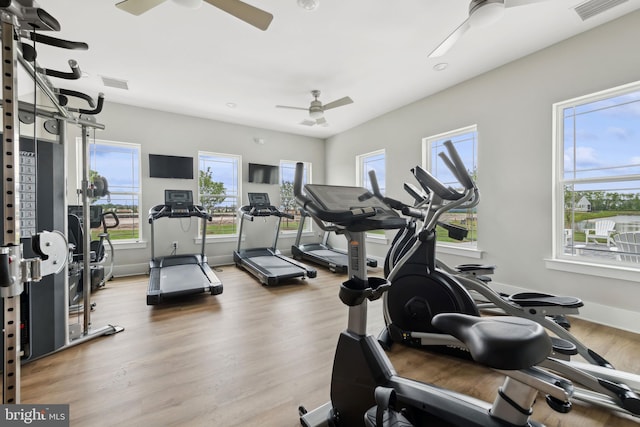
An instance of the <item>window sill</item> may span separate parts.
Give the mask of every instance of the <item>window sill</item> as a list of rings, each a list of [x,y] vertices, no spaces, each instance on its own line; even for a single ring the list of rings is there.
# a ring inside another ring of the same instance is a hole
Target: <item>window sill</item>
[[[137,249],[143,249],[147,247],[147,242],[145,241],[113,241],[114,240],[111,241],[114,246],[114,248],[116,248],[120,250]]]
[[[210,235],[206,237],[205,244],[215,243],[219,243],[238,242],[238,234],[232,235]],[[194,239],[194,243],[199,245],[202,241],[202,238],[198,237]]]
[[[437,244],[437,252],[447,254],[454,255],[476,259],[481,259],[483,255],[482,251],[475,248],[469,247],[462,247]]]
[[[640,268],[635,268],[624,266],[617,266],[591,263],[577,260],[561,259],[545,259],[545,266],[547,269],[595,276],[609,278],[632,281],[637,282],[640,278]]]
[[[297,231],[281,231],[279,237],[281,238],[285,238],[289,239],[290,238],[294,238],[294,240],[297,236]],[[315,234],[314,232],[310,231],[303,231],[302,233],[302,237],[314,236]]]

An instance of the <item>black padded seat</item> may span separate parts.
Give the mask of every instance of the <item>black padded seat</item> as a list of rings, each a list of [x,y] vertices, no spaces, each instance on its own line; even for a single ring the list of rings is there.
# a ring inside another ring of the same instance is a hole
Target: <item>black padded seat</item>
[[[440,330],[453,336],[465,344],[475,361],[496,369],[509,370],[518,370],[533,366],[541,362],[551,353],[552,343],[550,338],[542,326],[527,319],[509,316],[500,316],[480,317],[457,313],[440,313],[432,319],[433,326]]]

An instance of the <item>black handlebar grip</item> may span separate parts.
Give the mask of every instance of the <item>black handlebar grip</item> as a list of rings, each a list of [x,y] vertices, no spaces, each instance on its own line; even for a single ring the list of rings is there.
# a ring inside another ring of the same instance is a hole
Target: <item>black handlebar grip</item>
[[[474,189],[475,185],[473,181],[453,144],[450,140],[443,142],[448,151],[452,161],[459,172],[461,183],[466,189]]]
[[[91,108],[95,108],[96,104],[92,97],[86,94],[74,90],[70,90],[62,88],[60,88],[59,91],[60,94],[80,98],[87,102]]]
[[[44,73],[48,76],[66,79],[69,80],[76,80],[82,78],[82,73],[76,61],[72,59],[68,61],[71,71],[72,72],[63,72],[55,70],[47,69],[43,69]]]
[[[371,185],[373,192],[373,194],[380,198],[384,197],[383,196],[380,190],[375,172],[375,170],[370,170],[368,173],[370,180]]]
[[[443,185],[437,178],[433,177],[430,173],[419,166],[414,167],[414,175],[424,189],[429,189],[445,200],[457,200],[464,196],[463,194]]]
[[[87,43],[70,41],[62,39],[49,36],[40,33],[30,32],[30,38],[31,40],[57,47],[62,48],[73,50],[88,50],[88,46]]]
[[[404,183],[404,188],[407,193],[413,198],[416,204],[419,203],[426,201],[427,197],[427,195],[423,194],[413,185],[409,183]]]
[[[103,107],[104,101],[104,95],[103,93],[99,93],[96,108],[92,110],[80,109],[78,111],[79,113],[84,114],[92,115],[99,114],[101,111]]]

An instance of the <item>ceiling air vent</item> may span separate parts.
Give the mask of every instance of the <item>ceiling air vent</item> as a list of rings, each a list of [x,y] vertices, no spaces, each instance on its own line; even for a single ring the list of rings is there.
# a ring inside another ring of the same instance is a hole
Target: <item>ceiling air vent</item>
[[[128,82],[124,80],[109,77],[101,76],[104,86],[109,87],[125,90],[128,90]]]
[[[593,17],[617,6],[628,1],[629,0],[588,0],[574,7],[575,12],[578,14],[583,21]]]

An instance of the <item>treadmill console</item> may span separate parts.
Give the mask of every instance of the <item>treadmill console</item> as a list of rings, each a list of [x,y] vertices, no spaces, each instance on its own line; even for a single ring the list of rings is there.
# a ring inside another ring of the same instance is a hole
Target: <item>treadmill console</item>
[[[249,205],[242,207],[242,210],[253,216],[266,216],[277,215],[279,212],[275,207],[271,205],[268,194],[266,193],[253,193],[249,192],[248,195]]]
[[[249,203],[251,207],[260,208],[267,208],[271,205],[270,202],[269,197],[267,193],[255,193],[249,192],[248,195]]]
[[[186,217],[190,216],[190,210],[193,209],[193,195],[191,190],[165,190],[165,206],[170,209],[170,215],[173,217],[185,216]]]

